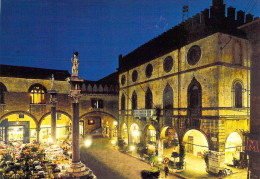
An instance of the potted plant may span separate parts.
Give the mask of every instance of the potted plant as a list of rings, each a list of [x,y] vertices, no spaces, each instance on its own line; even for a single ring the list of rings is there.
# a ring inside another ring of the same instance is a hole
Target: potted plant
[[[204,151],[202,155],[203,158],[205,162],[206,166],[206,171],[208,171],[209,167],[209,151]]]

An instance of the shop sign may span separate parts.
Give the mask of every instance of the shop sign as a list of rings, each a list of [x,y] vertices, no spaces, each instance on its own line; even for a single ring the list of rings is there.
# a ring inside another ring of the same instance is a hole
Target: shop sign
[[[217,138],[215,137],[211,137],[211,139],[213,142],[217,142]]]
[[[165,164],[165,165],[169,164],[170,161],[169,158],[164,158],[163,160],[163,164]]]
[[[249,151],[259,152],[259,147],[258,149],[259,144],[258,146],[258,140],[252,140],[248,139],[247,142],[246,150]]]

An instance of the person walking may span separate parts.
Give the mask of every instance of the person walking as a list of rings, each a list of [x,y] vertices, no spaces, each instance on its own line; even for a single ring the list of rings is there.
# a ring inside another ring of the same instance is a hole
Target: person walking
[[[167,178],[169,171],[169,170],[168,166],[165,166],[164,169],[165,174],[165,178]]]

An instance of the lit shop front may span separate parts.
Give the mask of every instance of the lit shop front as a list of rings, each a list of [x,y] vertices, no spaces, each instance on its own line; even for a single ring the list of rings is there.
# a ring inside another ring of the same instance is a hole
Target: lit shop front
[[[6,142],[17,142],[19,141],[25,143],[29,143],[37,139],[36,128],[36,124],[32,118],[26,115],[22,114],[13,114],[6,117],[0,124],[0,140]]]

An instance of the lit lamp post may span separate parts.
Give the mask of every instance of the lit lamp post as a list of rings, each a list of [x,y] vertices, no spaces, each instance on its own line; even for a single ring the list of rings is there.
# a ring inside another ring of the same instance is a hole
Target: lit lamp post
[[[72,124],[72,161],[70,166],[67,170],[66,175],[67,178],[72,178],[91,177],[94,179],[96,178],[92,171],[83,164],[80,160],[79,136],[79,100],[81,95],[80,94],[81,89],[80,88],[84,81],[84,79],[78,77],[78,64],[79,66],[78,59],[78,52],[74,52],[74,58],[71,59],[71,60],[73,64],[72,71],[72,75],[68,80],[71,86],[70,95],[73,99],[72,106],[73,111]]]
[[[57,92],[54,87],[54,76],[52,73],[51,84],[51,90],[48,91],[48,92],[50,95],[51,111],[51,138],[53,143],[56,143],[56,109],[57,97],[56,99]]]

